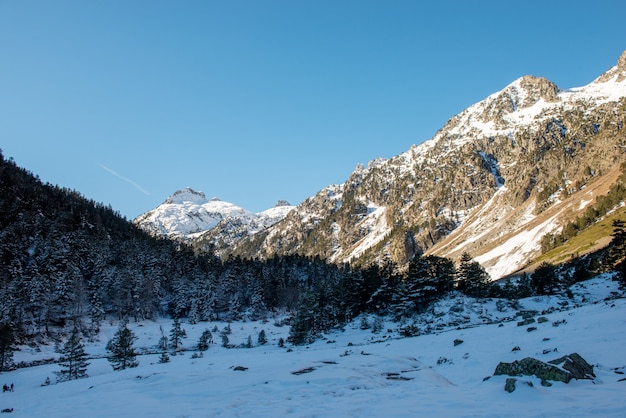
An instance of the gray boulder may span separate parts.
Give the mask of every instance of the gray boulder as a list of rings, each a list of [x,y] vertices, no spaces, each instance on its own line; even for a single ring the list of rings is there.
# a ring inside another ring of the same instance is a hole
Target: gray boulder
[[[577,353],[573,353],[547,363],[530,357],[510,363],[500,362],[494,371],[494,375],[521,376],[535,376],[539,378],[544,382],[550,381],[559,381],[567,383],[572,379],[593,379],[596,377],[593,371],[593,367],[587,362]]]
[[[557,381],[568,383],[571,378],[571,374],[567,371],[555,366],[530,357],[529,357],[509,363],[503,362],[499,363],[494,372],[494,375],[523,376],[531,376],[533,375],[541,379]]]
[[[551,361],[548,363],[555,365],[559,365],[570,373],[572,378],[577,379],[594,379],[596,376],[593,371],[593,367],[583,359],[578,353],[573,353]]]

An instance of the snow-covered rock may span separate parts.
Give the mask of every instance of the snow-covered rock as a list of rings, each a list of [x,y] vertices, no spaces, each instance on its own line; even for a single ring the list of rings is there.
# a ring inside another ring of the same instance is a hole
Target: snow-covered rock
[[[253,213],[231,203],[222,201],[217,198],[207,199],[203,192],[195,191],[189,187],[175,192],[156,208],[137,217],[132,222],[155,236],[164,236],[177,240],[189,242],[220,225],[223,229],[222,234],[232,233],[234,228],[239,230],[243,227],[246,231],[246,235],[251,235],[270,226],[284,218],[293,208],[288,202],[281,201],[274,207],[259,213]]]

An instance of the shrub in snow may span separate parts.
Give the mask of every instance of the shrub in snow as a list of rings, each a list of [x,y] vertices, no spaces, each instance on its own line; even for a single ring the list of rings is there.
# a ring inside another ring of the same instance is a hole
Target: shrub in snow
[[[360,320],[360,326],[359,326],[361,330],[365,330],[370,328],[370,325],[368,321],[366,316],[362,316]]]
[[[376,334],[379,333],[383,330],[383,324],[384,326],[382,319],[379,317],[375,317],[375,318],[372,324],[372,330],[371,328],[372,333]]]
[[[170,358],[167,352],[163,351],[160,356],[158,362],[161,363],[166,363],[170,361]]]
[[[419,328],[414,324],[410,324],[400,328],[399,331],[400,334],[405,337],[412,337],[420,335]]]

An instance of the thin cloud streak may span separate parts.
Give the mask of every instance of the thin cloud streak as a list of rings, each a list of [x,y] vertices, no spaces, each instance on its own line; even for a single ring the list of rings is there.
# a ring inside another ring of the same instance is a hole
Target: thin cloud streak
[[[121,175],[115,171],[99,163],[97,164],[103,169],[116,177],[129,183],[146,195],[150,196],[150,193],[139,185],[139,184],[132,180],[128,178]]]

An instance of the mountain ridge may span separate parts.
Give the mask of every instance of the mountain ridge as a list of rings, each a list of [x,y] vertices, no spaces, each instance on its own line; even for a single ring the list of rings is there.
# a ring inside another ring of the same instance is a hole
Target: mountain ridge
[[[465,238],[474,243],[481,237],[490,237],[483,244],[472,248],[472,255],[481,260],[493,276],[511,273],[537,254],[542,233],[558,231],[562,226],[557,218],[548,223],[527,243],[531,248],[515,253],[519,261],[505,267],[497,261],[504,255],[494,253],[488,258],[486,249],[504,232],[514,233],[561,198],[567,200],[590,181],[617,167],[623,158],[621,148],[626,141],[622,130],[626,105],[626,50],[615,65],[587,85],[564,90],[543,77],[523,76],[452,117],[432,138],[394,157],[373,159],[367,166],[359,164],[345,183],[327,186],[286,213],[281,220],[249,233],[239,233],[236,239],[221,240],[220,236],[232,234],[228,228],[212,229],[205,233],[213,244],[218,243],[218,254],[225,258],[232,255],[267,258],[273,255],[297,254],[322,257],[336,263],[382,264],[387,258],[402,265],[416,254],[427,252],[438,255],[458,254],[458,250],[449,252],[443,244],[446,238],[467,234],[469,228],[459,229],[470,216],[483,211],[496,220],[510,219],[515,221],[509,225],[484,221],[481,228]],[[497,224],[502,230],[493,230]]]
[[[132,221],[150,234],[161,236],[166,236],[177,241],[189,243],[200,238],[208,232],[225,224],[230,226],[223,227],[229,230],[235,227],[240,235],[242,226],[245,230],[244,234],[252,234],[281,220],[293,207],[286,200],[279,200],[275,206],[259,213],[253,213],[232,203],[223,201],[216,197],[207,200],[205,193],[188,187],[172,193],[160,206],[139,216]]]

